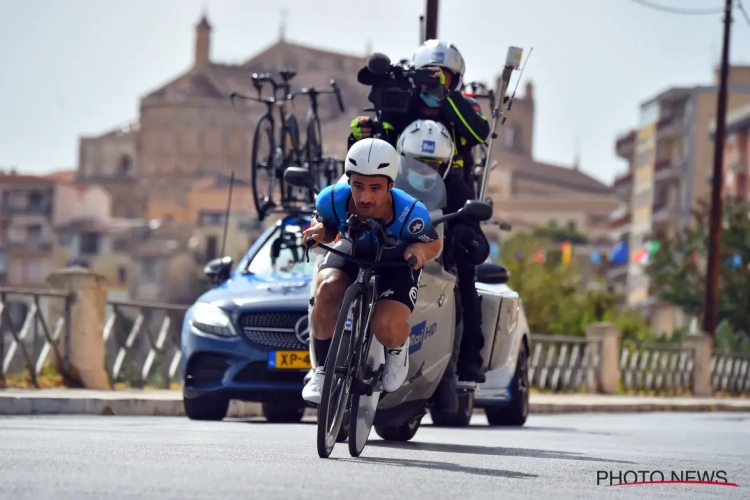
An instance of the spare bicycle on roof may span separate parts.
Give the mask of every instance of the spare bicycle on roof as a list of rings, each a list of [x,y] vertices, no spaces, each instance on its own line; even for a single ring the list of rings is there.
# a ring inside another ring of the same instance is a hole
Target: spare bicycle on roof
[[[257,98],[234,92],[229,96],[233,103],[238,99],[266,104],[266,111],[260,116],[253,135],[251,167],[251,182],[254,198],[254,203],[260,221],[272,213],[286,213],[312,203],[314,199],[309,193],[287,185],[284,181],[283,174],[290,165],[308,169],[316,183],[321,188],[335,181],[341,162],[334,158],[324,156],[318,100],[320,95],[328,94],[335,95],[339,110],[343,113],[345,109],[341,92],[335,81],[330,79],[331,90],[323,90],[308,86],[292,93],[290,82],[296,77],[297,72],[284,69],[278,72],[282,82],[277,81],[268,73],[252,73],[251,82],[257,93]],[[302,95],[307,96],[310,104],[305,127],[306,134],[304,143],[301,142],[298,120],[287,108],[287,103]],[[269,83],[273,91],[273,97],[262,97],[262,90]],[[274,116],[274,108],[279,112]]]

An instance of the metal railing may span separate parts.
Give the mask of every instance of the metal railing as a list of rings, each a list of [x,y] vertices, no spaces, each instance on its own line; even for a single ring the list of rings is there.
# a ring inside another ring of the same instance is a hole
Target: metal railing
[[[540,334],[531,334],[531,350],[529,362],[529,382],[531,386],[543,390],[550,390],[556,392],[571,392],[592,391],[596,389],[597,372],[601,361],[601,342],[581,337],[574,337]]]
[[[75,299],[75,292],[29,289],[9,287],[0,287],[0,387],[6,386],[9,377],[22,377],[27,374],[30,382],[34,387],[40,387],[38,377],[53,354],[56,370],[63,378],[64,382],[68,383],[70,345],[71,307]],[[49,311],[50,306],[57,306],[57,314],[53,316]]]
[[[108,313],[103,333],[106,355],[105,363],[112,388],[117,388],[117,384],[124,384],[136,388],[143,388],[149,386],[160,388],[170,388],[173,383],[181,383],[180,361],[181,359],[180,336],[184,315],[190,306],[184,305],[131,301],[108,301]]]
[[[728,351],[716,350],[713,354],[711,362],[712,384],[714,392],[727,392],[734,395],[750,393],[750,354],[743,354],[733,353]]]
[[[680,345],[636,342],[626,342],[621,345],[620,368],[620,377],[623,387],[627,391],[641,391],[663,393],[672,395],[690,391],[691,387],[691,378],[694,362],[694,355],[693,350]]]
[[[170,388],[181,383],[181,331],[185,313],[190,305],[111,300],[107,304],[107,316],[102,334],[105,345],[105,366],[112,390],[124,386],[136,388]],[[54,364],[54,371],[66,386],[70,384],[69,373],[71,309],[76,297],[76,292],[0,287],[0,388],[22,376],[30,386],[40,387],[39,376],[47,366]],[[531,386],[544,391],[563,392],[596,392],[598,376],[602,368],[601,342],[589,338],[557,335],[532,334],[529,362],[529,381]],[[693,368],[695,363],[693,350],[678,344],[649,343],[624,341],[620,348],[619,366],[622,389],[627,392],[646,392],[673,395],[690,393]],[[712,384],[715,393],[750,394],[750,355],[716,350],[711,361]]]

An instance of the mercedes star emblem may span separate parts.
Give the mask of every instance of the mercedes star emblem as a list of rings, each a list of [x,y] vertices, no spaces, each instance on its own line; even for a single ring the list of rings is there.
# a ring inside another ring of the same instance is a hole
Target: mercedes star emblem
[[[309,324],[309,320],[307,315],[300,318],[295,324],[294,329],[295,336],[299,342],[305,345],[309,345],[310,335]]]

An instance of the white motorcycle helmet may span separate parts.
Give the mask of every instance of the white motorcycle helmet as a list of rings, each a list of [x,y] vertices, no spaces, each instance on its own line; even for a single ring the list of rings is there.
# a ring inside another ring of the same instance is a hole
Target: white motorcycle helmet
[[[416,50],[412,57],[411,63],[417,69],[429,66],[435,66],[443,68],[449,71],[454,75],[450,86],[450,90],[455,90],[461,88],[463,76],[465,72],[465,62],[463,57],[455,45],[450,42],[439,40],[427,40]]]
[[[453,143],[450,133],[444,125],[432,120],[416,120],[407,126],[398,139],[397,150],[400,157],[402,171],[406,172],[410,186],[419,191],[428,192],[436,186],[438,177],[445,178],[450,170],[453,154]]]
[[[381,139],[373,138],[366,138],[358,141],[352,145],[347,154],[345,162],[345,175],[349,176],[352,172],[367,176],[373,176],[380,175],[388,177],[391,181],[395,182],[399,169],[399,156],[395,149],[387,142]]]

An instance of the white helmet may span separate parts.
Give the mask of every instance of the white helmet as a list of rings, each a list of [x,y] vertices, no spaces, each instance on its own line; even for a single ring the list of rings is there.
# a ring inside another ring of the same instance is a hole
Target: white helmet
[[[347,154],[345,162],[345,173],[348,177],[351,173],[356,173],[367,176],[373,176],[380,175],[388,177],[390,180],[395,182],[399,168],[399,156],[395,149],[387,142],[381,139],[373,138],[366,138],[358,141],[352,145]]]
[[[453,43],[439,40],[426,40],[414,53],[411,61],[414,67],[418,69],[428,66],[437,66],[451,71],[454,75],[451,85],[451,90],[460,89],[465,71],[465,61],[458,49]]]
[[[399,138],[397,145],[397,150],[400,156],[402,170],[406,171],[409,180],[409,184],[422,191],[427,191],[433,188],[439,176],[445,177],[450,170],[454,152],[453,142],[447,128],[441,123],[431,120],[416,120],[407,126]]]

